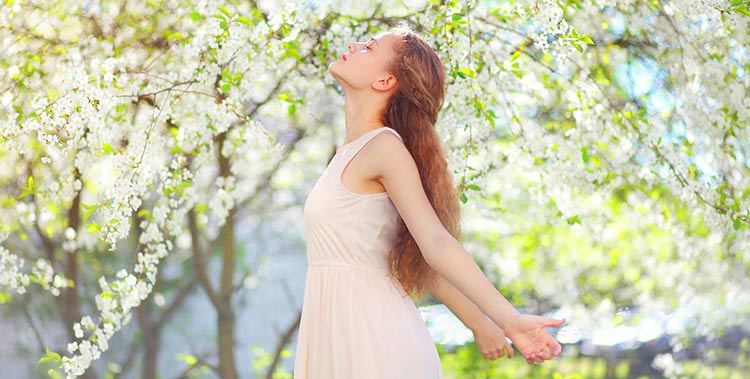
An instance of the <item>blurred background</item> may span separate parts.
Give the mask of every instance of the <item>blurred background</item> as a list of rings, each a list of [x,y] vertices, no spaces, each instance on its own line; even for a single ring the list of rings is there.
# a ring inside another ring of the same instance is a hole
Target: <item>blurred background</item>
[[[351,41],[363,41],[393,26],[406,23],[432,46],[444,62],[448,85],[445,105],[436,127],[443,138],[462,206],[462,243],[501,293],[523,312],[566,318],[569,323],[551,331],[564,347],[560,358],[530,367],[518,353],[513,359],[483,360],[471,332],[431,295],[415,300],[439,350],[446,378],[697,378],[750,379],[750,99],[750,6],[747,1],[359,1],[346,3],[325,1],[61,0],[3,0],[0,8],[0,378],[291,378],[307,265],[302,205],[345,135],[342,92],[326,70]]]

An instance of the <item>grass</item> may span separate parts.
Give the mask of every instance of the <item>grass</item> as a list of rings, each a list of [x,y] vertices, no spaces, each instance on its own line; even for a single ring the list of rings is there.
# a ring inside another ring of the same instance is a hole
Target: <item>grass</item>
[[[511,359],[504,358],[493,361],[483,359],[475,344],[470,343],[451,352],[446,351],[438,345],[438,350],[440,354],[444,373],[446,379],[509,379],[513,378],[536,379],[546,378],[553,379],[628,379],[629,367],[628,361],[623,360],[616,363],[614,378],[607,378],[607,364],[605,359],[600,357],[581,357],[574,354],[562,356],[540,364],[528,365],[518,353]],[[733,366],[726,364],[711,364],[697,360],[676,362],[684,368],[684,377],[692,379],[750,379],[750,367]]]

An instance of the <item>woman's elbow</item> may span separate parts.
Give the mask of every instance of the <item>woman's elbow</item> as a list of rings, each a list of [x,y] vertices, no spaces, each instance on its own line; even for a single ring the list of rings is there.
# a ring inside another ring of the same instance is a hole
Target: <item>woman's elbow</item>
[[[442,230],[436,233],[425,243],[427,247],[424,251],[424,256],[425,260],[430,266],[434,267],[435,259],[438,256],[443,253],[446,248],[455,238],[449,233],[444,229],[440,229]]]

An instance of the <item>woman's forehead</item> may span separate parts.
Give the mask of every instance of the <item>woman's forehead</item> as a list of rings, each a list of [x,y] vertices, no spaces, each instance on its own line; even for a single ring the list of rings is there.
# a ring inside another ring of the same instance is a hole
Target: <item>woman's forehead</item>
[[[381,43],[392,43],[400,39],[400,37],[394,33],[392,32],[383,32],[371,37],[374,39],[380,44]]]

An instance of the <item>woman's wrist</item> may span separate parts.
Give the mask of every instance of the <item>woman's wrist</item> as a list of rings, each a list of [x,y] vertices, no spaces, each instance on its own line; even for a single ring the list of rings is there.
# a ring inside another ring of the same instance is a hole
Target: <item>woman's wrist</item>
[[[472,325],[467,325],[467,327],[475,333],[479,332],[483,330],[491,324],[496,324],[490,318],[483,314],[481,315],[483,316],[474,321]]]
[[[521,314],[517,311],[510,316],[505,318],[502,323],[497,323],[507,334],[511,334],[519,329],[518,327],[519,325],[518,321]]]

